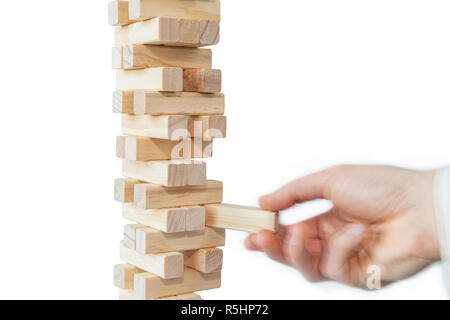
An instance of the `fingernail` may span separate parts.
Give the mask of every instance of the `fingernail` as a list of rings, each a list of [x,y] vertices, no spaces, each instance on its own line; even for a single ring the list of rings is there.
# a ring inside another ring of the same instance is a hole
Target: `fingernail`
[[[353,236],[359,236],[364,233],[365,229],[365,227],[364,226],[359,224],[358,225],[354,224],[356,225],[352,225],[347,228],[346,233]]]

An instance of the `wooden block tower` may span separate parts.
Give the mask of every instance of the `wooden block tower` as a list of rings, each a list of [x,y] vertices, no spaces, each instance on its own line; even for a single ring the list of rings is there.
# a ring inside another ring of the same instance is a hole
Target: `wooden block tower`
[[[194,292],[220,287],[223,252],[218,247],[225,246],[225,228],[254,232],[265,228],[276,233],[278,224],[277,213],[242,207],[222,204],[223,187],[221,182],[207,179],[206,163],[197,159],[212,158],[213,139],[226,138],[227,119],[224,115],[224,96],[221,92],[221,70],[212,69],[212,50],[203,48],[219,42],[220,0],[132,0],[109,2],[109,23],[115,26],[115,45],[112,50],[112,67],[117,70],[116,90],[113,94],[113,112],[122,114],[122,136],[117,137],[117,156],[123,160],[123,178],[115,180],[115,200],[123,203],[123,217],[135,223],[124,226],[124,239],[120,244],[120,258],[126,263],[114,266],[114,283],[120,290],[120,299],[169,300],[197,300],[202,298]]]

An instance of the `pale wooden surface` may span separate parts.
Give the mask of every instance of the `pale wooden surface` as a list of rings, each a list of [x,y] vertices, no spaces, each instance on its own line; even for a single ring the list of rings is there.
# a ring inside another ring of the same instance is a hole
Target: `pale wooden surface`
[[[114,185],[114,198],[116,201],[125,203],[128,202],[133,202],[134,200],[134,185],[138,183],[139,183],[139,181],[135,179],[126,179],[120,178],[122,179],[116,179]]]
[[[188,183],[188,167],[185,163],[169,160],[164,160],[143,162],[139,161],[123,160],[123,175],[130,178],[138,179],[141,181],[147,182],[169,187],[175,187],[186,186]]]
[[[123,52],[122,47],[113,47],[111,51],[111,55],[112,67],[114,69],[122,69],[123,67]]]
[[[205,162],[189,160],[190,161],[184,161],[185,164],[187,169],[187,185],[191,186],[204,185],[206,184],[207,180],[207,169],[206,164]]]
[[[209,226],[243,231],[252,232],[257,232],[261,230],[268,230],[274,232],[278,231],[278,213],[263,210],[256,208],[225,204],[214,204],[212,205],[206,205],[206,225]]]
[[[146,209],[153,209],[183,206],[193,206],[206,204],[221,203],[223,194],[223,186],[222,182],[211,180],[209,180],[205,185],[173,188],[169,188],[153,184],[139,184],[135,185],[134,194],[134,204],[137,208]]]
[[[124,226],[124,236],[125,236],[132,240],[136,240],[136,231],[139,229],[146,228],[146,225],[145,225],[138,223],[136,224],[128,224]],[[127,205],[132,206],[132,204],[124,204]]]
[[[183,91],[186,92],[212,93],[217,93],[221,91],[222,85],[222,74],[221,70],[215,69],[188,69],[183,71]]]
[[[182,232],[186,230],[186,218],[187,208],[171,208],[161,209],[145,210],[136,208],[131,204],[123,204],[123,217],[138,223],[167,233]]]
[[[207,20],[220,20],[220,0],[130,0],[129,11],[129,18],[136,20],[144,20],[156,17],[168,17],[188,19]]]
[[[150,272],[164,279],[180,278],[183,274],[184,264],[184,257],[182,253],[176,252],[172,252],[157,254],[142,254],[137,251],[127,248],[121,241],[120,250],[120,257],[124,262],[137,267],[145,271]]]
[[[177,19],[165,18],[156,18],[146,21],[134,23],[124,27],[117,27],[115,31],[115,46],[123,46],[129,44],[144,44],[167,45],[176,45],[179,41],[179,22]]]
[[[117,26],[121,26],[129,24],[133,22],[135,22],[129,19],[129,2],[127,1],[113,1],[108,3],[108,21],[110,25]]]
[[[113,92],[112,99],[112,109],[114,113],[132,114],[134,111],[134,92],[132,91],[126,91],[118,90]]]
[[[220,271],[222,269],[223,259],[223,251],[218,248],[205,248],[203,249],[188,251],[183,252],[184,256],[184,262],[185,266],[192,268],[200,272],[204,273],[208,273]]]
[[[218,93],[206,94],[187,92],[153,92],[138,90],[134,92],[134,114],[141,115],[147,114],[152,115],[168,115],[172,114],[185,115],[222,115],[224,112],[225,99],[223,94]]]
[[[128,264],[120,264],[114,266],[114,285],[118,288],[125,290],[129,290],[134,288],[134,275],[138,273],[142,273],[146,271],[144,271],[139,269],[132,265]]]
[[[177,300],[181,301],[186,300],[184,301],[195,300],[202,300],[201,296],[197,294],[193,293],[189,293],[191,294],[186,294],[180,295],[161,298],[155,299],[156,300]],[[134,290],[127,290],[119,289],[119,300],[137,300],[134,295]]]
[[[178,140],[181,138],[178,134],[174,135],[179,132],[183,133],[184,137],[188,135],[186,131],[188,128],[188,118],[185,116],[174,115],[164,116],[154,116],[146,115],[140,116],[123,114],[122,117],[122,134],[129,135],[161,139]]]
[[[157,68],[151,68],[136,70],[117,70],[116,86],[117,90],[149,90],[169,92],[174,92],[183,91],[183,71],[181,68],[167,67],[159,67]]]
[[[217,21],[204,20],[200,21],[200,42],[199,46],[208,45],[215,45],[219,43],[220,39],[220,23]]]
[[[133,240],[125,236],[124,235],[123,242],[124,246],[130,249],[135,250],[136,248],[135,244],[135,240]]]
[[[136,232],[136,251],[143,254],[154,254],[166,252],[193,250],[203,248],[217,247],[225,245],[225,229],[207,227],[201,231],[196,231],[176,233],[166,233],[150,228],[138,229]]]
[[[160,67],[177,67],[185,69],[188,68],[201,68],[210,69],[212,64],[212,51],[208,49],[173,47],[150,45],[131,44],[123,47],[123,69],[136,69]]]
[[[220,39],[220,23],[216,21],[203,20],[199,21],[160,17],[141,22],[137,22],[123,27],[117,27],[115,33],[115,46],[124,46],[130,44],[142,44],[157,45],[174,46],[197,47],[213,45],[217,44]]]
[[[134,293],[135,297],[141,300],[149,300],[154,299],[198,291],[213,289],[221,287],[221,272],[210,273],[208,274],[203,274],[186,266],[183,276],[178,279],[169,279],[171,280],[162,279],[153,274],[149,273],[137,274],[134,279]]]
[[[227,118],[224,116],[218,115],[220,116],[197,116],[189,117],[188,125],[190,134],[193,137],[201,137],[205,140],[216,138],[225,138],[227,134]]]
[[[141,224],[129,224],[124,226],[124,235],[123,244],[128,248],[134,250],[136,249],[136,230],[142,228],[146,228],[146,226]]]
[[[186,141],[172,141],[164,139],[160,139],[129,136],[119,136],[116,140],[116,153],[117,157],[128,160],[142,161],[161,160],[186,159],[191,158],[207,158],[212,157],[212,141],[203,141],[199,139],[186,139]]]
[[[202,206],[192,206],[190,207],[185,207],[186,211],[186,216],[185,220],[186,224],[186,228],[185,226],[186,231],[196,231],[203,230],[205,229],[206,219],[206,209]]]

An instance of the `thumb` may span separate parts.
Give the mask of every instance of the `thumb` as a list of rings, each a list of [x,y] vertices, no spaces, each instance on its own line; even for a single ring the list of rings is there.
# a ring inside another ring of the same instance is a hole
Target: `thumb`
[[[323,276],[332,280],[344,283],[351,283],[353,278],[352,272],[354,272],[350,263],[349,262],[350,258],[356,254],[356,250],[358,246],[363,240],[366,229],[365,225],[357,224],[350,224],[341,231],[332,236],[326,243],[320,264],[320,271]]]

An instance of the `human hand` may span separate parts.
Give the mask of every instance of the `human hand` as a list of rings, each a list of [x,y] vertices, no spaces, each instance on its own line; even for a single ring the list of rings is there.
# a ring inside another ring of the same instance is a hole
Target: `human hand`
[[[260,198],[260,204],[263,209],[274,211],[284,210],[296,204],[318,199],[327,199],[333,203],[333,208],[327,212],[305,221],[288,226],[280,226],[279,232],[275,234],[267,231],[251,234],[246,240],[246,249],[264,251],[270,258],[298,269],[309,281],[333,280],[346,284],[359,287],[366,287],[367,267],[374,265],[380,268],[381,282],[386,283],[409,277],[440,258],[438,238],[433,203],[433,189],[434,171],[415,171],[391,167],[373,166],[337,166],[293,181],[274,193]]]

